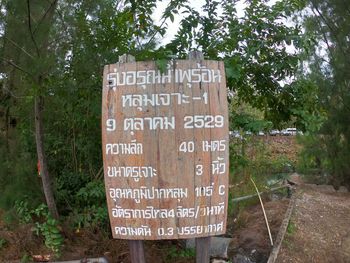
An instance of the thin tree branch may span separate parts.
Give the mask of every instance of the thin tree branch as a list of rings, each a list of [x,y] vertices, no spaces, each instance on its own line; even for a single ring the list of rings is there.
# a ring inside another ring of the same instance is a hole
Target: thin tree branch
[[[45,48],[45,50],[49,50],[49,46],[50,47],[52,43],[56,43],[56,42],[64,37],[68,37],[63,34],[64,35],[60,35],[62,36],[56,38],[51,41],[50,42],[48,37],[46,42],[45,40],[45,46],[43,43],[42,48],[42,49]],[[57,2],[59,1],[55,0],[52,2],[49,0],[48,0],[49,4],[50,2],[51,4],[49,8],[46,12],[45,17],[49,12],[51,13],[52,11],[52,14],[50,14],[51,18],[53,17],[53,13],[57,4]],[[63,27],[66,29],[64,25]],[[64,24],[63,20],[62,23]],[[59,11],[58,13],[60,14]],[[58,10],[57,8],[56,10]]]
[[[318,58],[322,60],[320,61],[322,61],[328,64],[329,65],[331,65],[330,61],[329,61],[322,57]]]
[[[156,29],[154,33],[149,40],[145,45],[146,48],[149,44],[151,44],[151,43],[157,34],[158,33],[159,33]],[[159,28],[161,29],[164,24],[166,20],[166,17],[163,17],[163,20]]]
[[[28,18],[28,22],[29,30],[31,38],[36,50],[37,56],[40,57],[40,53],[37,43],[36,43],[32,29],[31,21],[30,0],[27,0],[27,4]]]
[[[313,9],[312,10],[312,11],[316,17],[316,20],[319,26],[325,42],[327,46],[327,48],[332,59],[334,62],[334,58],[333,53],[331,49],[331,47],[328,41],[326,34],[326,32],[324,31],[321,23],[317,17],[317,15]]]
[[[14,94],[11,90],[7,88],[6,84],[6,80],[3,81],[2,89],[10,95],[10,97],[12,97],[16,99],[21,99],[29,97],[27,96],[18,96]]]
[[[3,37],[10,42],[16,47],[18,48],[31,58],[34,59],[34,57],[27,51],[22,47],[21,47],[12,40],[8,38],[4,35]]]
[[[63,16],[62,12],[58,9],[60,8],[55,9],[57,10],[57,13],[59,18],[62,23],[64,30],[67,36],[69,35],[69,31],[64,19]]]
[[[137,17],[136,18],[137,14],[135,12],[134,15],[134,30],[135,28],[139,34],[136,36],[136,40],[139,47],[141,50],[142,46],[140,40],[141,31],[140,26],[136,29],[136,23]]]
[[[318,8],[314,1],[311,1],[313,7],[316,11],[320,17],[324,22],[328,28],[329,28],[330,32],[336,40],[338,42],[338,46],[341,52],[345,55],[346,55],[346,53],[343,49],[340,41],[338,37],[335,32],[336,32],[336,28],[333,28],[329,22],[326,18]]]
[[[52,1],[54,2],[47,1],[50,2],[50,7],[46,10],[44,15],[42,16],[37,24],[37,25],[34,30],[33,33],[34,35],[35,33],[38,29],[42,22],[43,22],[47,15],[50,11],[55,5],[57,1],[57,0]],[[27,4],[28,2],[29,1],[31,0],[27,0]]]
[[[154,34],[153,34],[149,40],[144,46],[146,49],[150,43],[151,45],[151,43],[159,31],[155,30]],[[162,19],[163,19],[159,27],[161,29],[166,21],[169,17],[164,15],[163,13]],[[171,7],[172,3],[172,1],[170,1],[168,6],[167,6],[165,10],[166,10]]]
[[[2,57],[1,59],[5,62],[12,66],[18,70],[19,70],[28,75],[31,77],[33,77],[33,75],[27,71],[25,70],[21,67],[16,64],[12,61]]]
[[[342,1],[343,3],[342,9],[343,7],[350,15],[350,8],[348,7],[349,5],[350,4],[346,1],[348,0],[344,0]]]

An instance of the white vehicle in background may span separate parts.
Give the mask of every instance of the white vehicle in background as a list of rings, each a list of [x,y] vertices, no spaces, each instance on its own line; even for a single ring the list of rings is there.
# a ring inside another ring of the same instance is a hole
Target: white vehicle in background
[[[280,131],[278,130],[271,130],[269,133],[270,136],[275,136],[280,134]]]
[[[288,136],[293,136],[297,135],[297,131],[298,132],[296,128],[287,128],[281,131],[281,135]]]
[[[256,134],[259,136],[264,136],[266,134],[262,131],[260,131]]]
[[[237,138],[242,139],[243,138],[241,134],[240,135],[239,131],[235,130],[233,131],[229,131],[229,136],[232,138]]]

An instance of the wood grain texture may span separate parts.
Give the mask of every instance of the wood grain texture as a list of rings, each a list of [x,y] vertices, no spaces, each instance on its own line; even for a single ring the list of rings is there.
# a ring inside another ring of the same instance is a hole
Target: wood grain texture
[[[144,246],[143,241],[139,240],[129,240],[128,243],[130,255],[130,259],[131,263],[143,263],[147,262],[145,260]]]
[[[162,76],[154,62],[119,63],[105,66],[104,70],[102,104],[102,142],[106,195],[112,231],[114,238],[141,240],[170,239],[205,237],[224,234],[226,230],[226,224],[228,193],[229,148],[228,143],[228,114],[224,62],[199,60],[177,60],[170,62]],[[135,143],[142,144],[142,152],[135,153],[132,147]]]
[[[196,248],[196,263],[209,263],[210,261],[210,244],[211,238],[209,237],[204,237],[200,238],[196,238],[195,240]]]

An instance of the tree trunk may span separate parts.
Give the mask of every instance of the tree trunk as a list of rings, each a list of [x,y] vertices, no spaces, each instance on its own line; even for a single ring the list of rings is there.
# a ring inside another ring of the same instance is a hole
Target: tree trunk
[[[38,159],[40,166],[41,176],[43,187],[45,197],[48,208],[52,216],[56,219],[59,217],[54,197],[52,186],[52,181],[50,175],[48,171],[44,146],[43,122],[42,116],[43,104],[43,97],[38,95],[35,99],[35,133],[37,153]]]

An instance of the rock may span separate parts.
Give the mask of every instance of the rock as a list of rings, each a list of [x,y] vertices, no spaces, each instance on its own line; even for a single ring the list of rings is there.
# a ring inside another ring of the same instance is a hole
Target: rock
[[[302,179],[301,180],[301,176],[297,173],[294,173],[290,175],[288,181],[295,185],[302,185],[304,183]]]
[[[313,184],[305,184],[306,186],[314,190],[316,190],[318,186],[319,185]]]
[[[342,193],[348,193],[349,192],[347,188],[344,186],[340,186],[337,192]]]
[[[232,240],[231,238],[217,237],[212,237],[210,243],[210,248],[209,255],[213,257],[228,258],[228,251],[229,245]],[[195,248],[195,239],[189,239],[187,240],[186,241],[186,248]]]
[[[213,263],[228,263],[229,261],[224,260],[220,259],[214,259],[210,262]]]
[[[63,261],[49,261],[52,263],[83,263],[81,262],[88,263],[108,263],[108,262],[105,258],[101,257],[103,258],[86,258],[79,260]]]
[[[232,259],[232,263],[256,263],[253,261],[248,257],[244,255],[239,254],[235,255]]]
[[[277,192],[275,193],[270,194],[270,198],[272,202],[273,201],[282,200],[283,199],[285,194],[284,194]]]
[[[333,186],[331,185],[321,185],[311,184],[307,184],[308,187],[316,191],[319,191],[325,193],[334,193],[336,192]]]
[[[318,185],[317,188],[320,191],[326,193],[334,193],[335,191],[334,187],[331,185]]]
[[[346,256],[349,258],[350,258],[350,236],[349,236],[343,240],[342,245],[343,251],[344,251]]]

